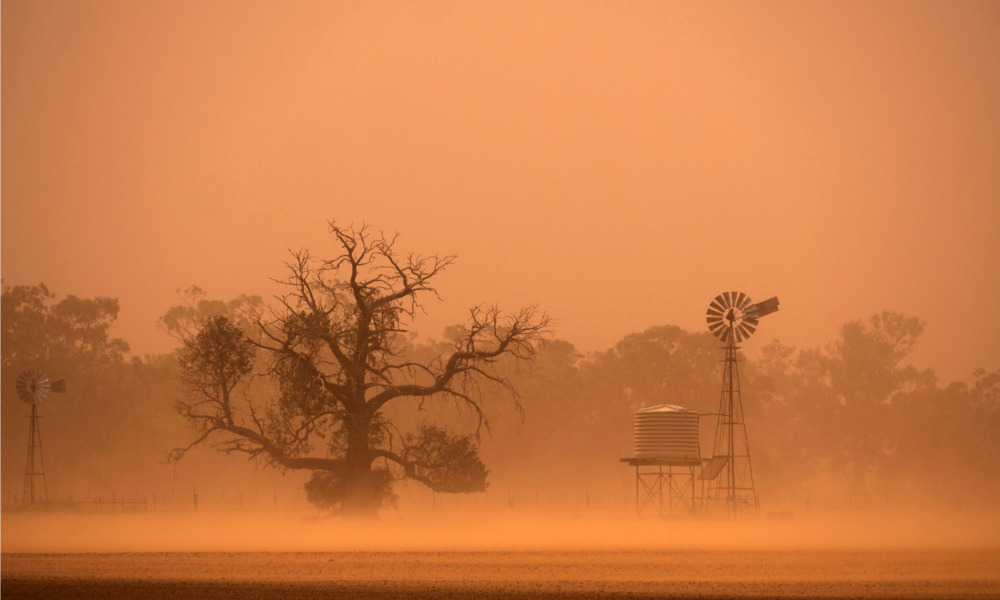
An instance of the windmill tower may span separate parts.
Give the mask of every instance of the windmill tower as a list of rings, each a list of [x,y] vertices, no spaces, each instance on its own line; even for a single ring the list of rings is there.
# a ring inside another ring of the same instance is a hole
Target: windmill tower
[[[21,400],[31,405],[28,446],[24,480],[23,503],[30,504],[48,501],[47,486],[45,480],[42,447],[38,409],[39,404],[46,398],[50,391],[62,393],[66,390],[64,380],[50,381],[47,375],[36,369],[28,369],[19,374],[16,384],[16,391]],[[36,485],[40,479],[41,485]]]
[[[712,456],[704,467],[700,478],[709,481],[705,507],[725,512],[728,516],[756,515],[760,507],[755,490],[746,428],[743,411],[737,358],[738,344],[749,338],[757,329],[759,318],[778,310],[779,301],[776,297],[754,304],[746,294],[734,291],[721,294],[710,303],[707,313],[708,329],[724,344],[725,354],[718,418]]]

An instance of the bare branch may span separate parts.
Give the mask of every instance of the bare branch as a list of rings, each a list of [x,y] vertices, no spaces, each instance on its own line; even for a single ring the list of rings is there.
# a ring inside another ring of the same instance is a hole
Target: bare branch
[[[463,330],[448,353],[417,359],[407,341],[407,331],[426,294],[436,296],[435,279],[454,263],[455,257],[398,252],[399,234],[385,235],[366,226],[342,227],[331,221],[329,227],[336,251],[331,259],[319,259],[306,250],[290,251],[281,292],[267,310],[255,307],[242,330],[230,322],[210,323],[185,342],[182,365],[190,396],[176,408],[195,427],[196,435],[188,446],[175,450],[170,457],[177,461],[195,446],[209,442],[220,452],[239,454],[278,468],[320,470],[329,474],[314,483],[311,493],[343,494],[333,505],[381,505],[371,498],[390,493],[385,473],[375,477],[372,461],[392,462],[403,468],[407,475],[443,492],[485,489],[486,471],[475,452],[480,428],[490,429],[481,385],[499,386],[518,397],[500,362],[530,360],[549,327],[549,318],[532,306],[510,314],[488,306],[473,307]],[[432,427],[403,436],[379,409],[395,399],[409,399],[418,411],[425,401],[445,400],[472,412],[478,423],[475,435],[457,436]],[[252,366],[260,377],[249,376]]]

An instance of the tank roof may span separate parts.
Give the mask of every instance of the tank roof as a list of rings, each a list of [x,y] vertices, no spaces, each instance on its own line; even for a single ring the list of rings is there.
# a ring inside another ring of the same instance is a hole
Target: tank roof
[[[637,413],[657,413],[680,412],[691,413],[696,411],[680,406],[664,404],[650,407],[638,410]]]

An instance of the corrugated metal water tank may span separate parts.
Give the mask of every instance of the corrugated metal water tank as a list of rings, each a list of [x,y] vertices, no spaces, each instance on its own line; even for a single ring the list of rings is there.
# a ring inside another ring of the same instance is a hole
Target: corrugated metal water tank
[[[670,460],[696,460],[700,458],[698,427],[698,415],[695,411],[675,405],[659,405],[637,411],[634,415],[635,456],[639,458],[656,458]]]

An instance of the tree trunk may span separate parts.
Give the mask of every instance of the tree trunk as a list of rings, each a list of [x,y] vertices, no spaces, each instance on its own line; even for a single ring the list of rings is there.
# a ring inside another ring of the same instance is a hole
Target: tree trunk
[[[377,519],[377,511],[380,504],[379,491],[374,480],[371,467],[372,460],[369,451],[369,432],[371,421],[369,415],[357,415],[347,414],[344,423],[347,435],[347,442],[344,479],[345,493],[341,508],[342,514],[347,517],[365,519]]]

